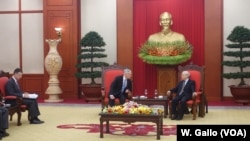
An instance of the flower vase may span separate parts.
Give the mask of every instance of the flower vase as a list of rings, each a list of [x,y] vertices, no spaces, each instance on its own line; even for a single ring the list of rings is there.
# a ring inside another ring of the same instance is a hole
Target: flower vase
[[[49,45],[49,51],[46,57],[45,58],[45,68],[49,75],[48,87],[45,92],[49,97],[44,101],[47,102],[61,102],[64,100],[59,98],[59,95],[62,94],[62,90],[59,85],[60,81],[59,83],[58,75],[62,67],[62,59],[60,55],[57,50],[57,46],[61,41],[61,39],[46,39],[46,41]]]

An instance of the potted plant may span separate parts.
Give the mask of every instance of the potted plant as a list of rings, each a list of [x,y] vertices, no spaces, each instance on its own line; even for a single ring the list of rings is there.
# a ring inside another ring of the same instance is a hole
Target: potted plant
[[[80,84],[80,88],[87,102],[93,100],[91,101],[101,100],[101,84],[96,82],[95,79],[97,78],[101,78],[101,67],[110,65],[108,63],[104,62],[102,58],[106,58],[108,56],[104,53],[105,49],[103,48],[106,44],[103,39],[98,33],[94,31],[89,31],[80,41],[80,49],[78,57],[79,63],[75,65],[79,71],[77,72],[76,72],[75,76],[79,79],[85,78],[91,80],[90,83],[86,84]]]
[[[238,68],[239,72],[227,72],[223,73],[223,77],[227,79],[240,79],[240,83],[236,85],[230,85],[229,87],[232,95],[237,103],[248,104],[250,101],[250,87],[247,83],[246,85],[245,79],[250,78],[250,72],[247,72],[245,68],[250,67],[250,62],[249,58],[247,59],[245,58],[250,57],[250,51],[248,50],[243,50],[248,48],[250,48],[250,30],[247,28],[243,26],[236,26],[232,31],[230,35],[226,39],[232,42],[226,45],[224,45],[228,48],[232,49],[232,51],[226,51],[222,54],[225,56],[238,58],[236,59],[238,60],[231,60],[233,59],[227,60],[226,59],[221,63],[225,66],[234,67]]]

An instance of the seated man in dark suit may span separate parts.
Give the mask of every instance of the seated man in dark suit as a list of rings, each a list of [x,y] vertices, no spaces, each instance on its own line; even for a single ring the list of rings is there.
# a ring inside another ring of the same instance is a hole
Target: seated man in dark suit
[[[5,89],[7,97],[8,96],[15,96],[19,97],[23,99],[22,101],[24,105],[27,105],[28,112],[30,123],[31,124],[40,124],[45,122],[43,121],[41,121],[38,117],[40,114],[39,107],[38,109],[38,104],[36,100],[37,99],[33,97],[34,95],[27,92],[23,92],[19,86],[18,81],[19,80],[22,78],[22,71],[20,68],[16,68],[12,77],[10,78],[6,84]],[[7,101],[6,99],[6,103],[11,104],[11,105],[15,104],[15,101],[9,100]]]
[[[6,132],[6,128],[7,130],[9,126],[8,118],[9,112],[8,114],[8,110],[5,106],[4,108],[4,103],[1,103],[0,106],[1,104],[0,111],[0,140],[4,137],[10,136],[8,135],[10,134]]]
[[[120,104],[124,104],[125,103],[125,99],[128,98],[128,94],[132,92],[132,81],[130,79],[132,75],[132,73],[130,69],[124,69],[124,74],[116,77],[113,81],[110,88],[109,97],[109,104],[110,106],[114,106],[115,104],[115,98],[118,98],[120,102]]]
[[[187,109],[186,101],[191,100],[193,95],[196,95],[195,90],[195,81],[194,81],[190,79],[189,80],[190,74],[188,71],[183,71],[181,77],[182,80],[178,83],[176,87],[172,89],[167,92],[167,95],[170,96],[170,94],[175,93],[177,94],[175,98],[173,99],[171,105],[172,103],[172,120],[182,120],[184,114]],[[178,104],[180,104],[180,106],[178,107]],[[177,111],[177,107],[179,108]]]

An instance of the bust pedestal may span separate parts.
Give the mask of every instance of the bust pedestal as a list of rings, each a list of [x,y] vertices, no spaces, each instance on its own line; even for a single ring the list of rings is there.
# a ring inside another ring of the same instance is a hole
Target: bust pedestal
[[[157,85],[158,93],[161,95],[166,95],[167,91],[175,87],[176,87],[177,81],[177,75],[176,66],[173,66],[163,65],[161,66],[157,66]]]
[[[62,67],[62,59],[57,50],[57,46],[60,41],[61,43],[61,39],[46,39],[46,41],[49,45],[50,49],[46,57],[45,58],[45,65],[46,71],[47,71],[49,75],[49,79],[48,84],[49,85],[45,92],[45,94],[48,94],[49,96],[49,98],[44,101],[46,102],[62,102],[63,100],[64,99],[60,99],[59,96],[62,92],[62,90],[59,85],[58,74],[60,71]]]

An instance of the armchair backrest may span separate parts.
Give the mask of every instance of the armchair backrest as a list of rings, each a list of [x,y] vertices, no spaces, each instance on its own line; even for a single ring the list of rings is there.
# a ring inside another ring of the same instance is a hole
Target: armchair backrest
[[[199,91],[204,91],[204,72],[205,68],[204,66],[200,66],[193,64],[188,64],[190,65],[182,66],[178,66],[178,76],[179,80],[181,77],[181,73],[184,71],[189,71],[190,75],[190,79],[195,81],[196,89],[197,93]]]
[[[4,77],[5,76],[9,78],[10,78],[10,76],[9,72],[6,72],[2,70],[0,70],[0,77]]]
[[[2,96],[5,96],[5,86],[9,78],[5,76],[1,77],[0,78],[0,91],[2,94]]]
[[[109,92],[112,81],[114,80],[116,76],[123,75],[124,66],[123,68],[122,66],[115,64],[105,67],[102,67],[102,89],[104,89],[105,93],[105,98]]]

